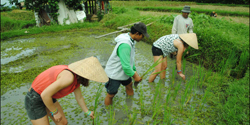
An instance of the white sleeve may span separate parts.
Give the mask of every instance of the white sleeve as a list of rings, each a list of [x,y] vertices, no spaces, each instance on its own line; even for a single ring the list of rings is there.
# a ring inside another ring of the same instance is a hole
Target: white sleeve
[[[193,22],[191,18],[191,23],[189,29],[188,28],[189,33],[193,33],[193,25],[194,27]]]
[[[178,23],[177,19],[178,21],[177,17],[179,16],[175,17],[173,24],[172,30],[172,34],[177,34],[177,24],[178,26],[177,21]]]

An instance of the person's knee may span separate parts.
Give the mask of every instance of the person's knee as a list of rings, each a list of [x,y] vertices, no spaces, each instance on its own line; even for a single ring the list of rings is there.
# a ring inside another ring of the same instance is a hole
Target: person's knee
[[[167,66],[165,65],[163,65],[161,70],[166,70]]]
[[[68,125],[68,122],[66,118],[64,118],[57,124],[55,125]]]
[[[128,89],[132,89],[133,82],[130,82],[129,84],[125,86],[127,90]]]
[[[107,97],[109,98],[113,98],[115,95],[116,94],[111,94],[107,93]]]

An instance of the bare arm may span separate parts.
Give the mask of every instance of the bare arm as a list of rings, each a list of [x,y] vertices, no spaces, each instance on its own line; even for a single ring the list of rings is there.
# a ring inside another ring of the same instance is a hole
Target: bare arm
[[[52,98],[53,95],[62,89],[68,86],[73,83],[74,79],[74,78],[73,74],[69,71],[65,70],[63,70],[58,76],[56,81],[54,82],[50,85],[41,93],[41,97],[43,101],[47,108],[51,111],[55,111],[56,109],[56,108],[53,103]]]
[[[176,57],[177,71],[181,71],[181,67],[182,63],[181,65],[182,57],[182,55],[184,51],[184,45],[180,42],[181,41],[177,39],[175,40],[174,41],[174,45],[177,49],[178,48],[177,56]],[[182,72],[177,74],[181,75],[179,76],[182,77],[183,80],[185,80],[185,76]]]
[[[178,71],[181,70],[181,66],[182,56],[184,48],[183,44],[176,40],[173,42],[175,43],[177,48],[178,48],[176,59],[177,69]]]
[[[54,82],[50,85],[41,93],[41,97],[44,103],[48,109],[52,112],[58,112],[54,114],[53,115],[53,116],[55,120],[55,121],[59,121],[62,120],[62,115],[58,110],[56,106],[54,104],[52,100],[52,96],[59,91],[73,83],[74,79],[74,75],[69,71],[65,70],[63,70],[58,76],[56,81]]]
[[[78,104],[81,108],[83,112],[87,113],[89,111],[86,105],[83,97],[81,91],[80,87],[79,87],[74,91],[75,97],[75,98]],[[92,119],[93,117],[94,119],[94,113],[92,110],[90,115]]]

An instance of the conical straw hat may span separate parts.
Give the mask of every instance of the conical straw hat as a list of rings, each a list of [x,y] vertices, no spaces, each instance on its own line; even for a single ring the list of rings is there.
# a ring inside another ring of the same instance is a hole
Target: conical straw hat
[[[194,48],[194,49],[198,49],[198,44],[197,37],[195,33],[189,33],[185,34],[179,34],[180,38],[190,46]]]
[[[82,60],[72,63],[68,65],[69,69],[78,75],[90,80],[92,80],[98,82],[107,82],[109,80],[105,72],[97,58],[92,56],[93,57],[86,58]]]

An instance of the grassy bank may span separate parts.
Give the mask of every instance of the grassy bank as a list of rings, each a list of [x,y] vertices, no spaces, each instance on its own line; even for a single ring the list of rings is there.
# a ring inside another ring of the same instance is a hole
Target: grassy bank
[[[204,13],[208,15],[210,15],[210,13],[214,11],[218,14],[224,16],[240,16],[249,17],[249,12],[243,12],[237,11],[231,12],[233,11],[219,10],[214,10],[204,9],[196,8],[192,8],[192,12],[200,13]],[[146,11],[153,11],[168,12],[180,12],[181,9],[182,11],[183,7],[135,7],[135,9]]]

